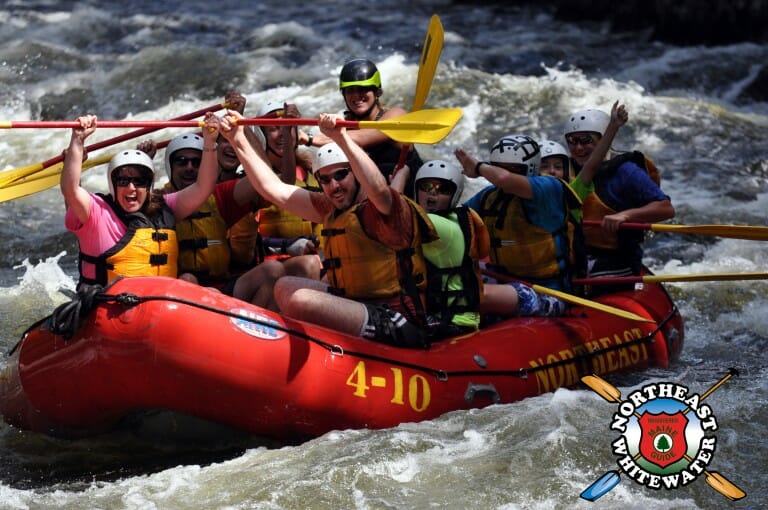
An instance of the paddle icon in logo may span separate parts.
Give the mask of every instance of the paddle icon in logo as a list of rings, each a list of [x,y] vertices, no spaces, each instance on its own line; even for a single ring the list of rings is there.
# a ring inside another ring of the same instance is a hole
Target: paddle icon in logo
[[[714,385],[701,395],[690,392],[688,388],[677,383],[665,382],[649,384],[629,394],[625,400],[618,389],[597,375],[589,375],[582,378],[583,382],[607,401],[620,404],[609,428],[622,433],[612,444],[612,452],[618,457],[617,462],[619,469],[607,472],[583,491],[579,497],[593,502],[611,490],[620,482],[622,473],[640,484],[656,490],[666,489],[671,490],[688,485],[702,475],[711,487],[732,501],[744,498],[746,493],[718,472],[707,469],[714,456],[717,440],[714,432],[718,430],[717,420],[710,406],[701,402],[738,372],[731,368],[728,373]]]

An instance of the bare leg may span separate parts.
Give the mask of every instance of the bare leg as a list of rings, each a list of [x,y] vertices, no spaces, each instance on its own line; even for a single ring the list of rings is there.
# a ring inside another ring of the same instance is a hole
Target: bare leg
[[[367,313],[364,305],[358,302],[327,293],[328,284],[312,279],[287,276],[280,279],[274,287],[275,299],[280,309],[286,316],[327,327],[353,335],[359,335],[366,321]]]
[[[279,311],[274,296],[274,288],[275,282],[285,274],[285,270],[281,262],[270,260],[258,265],[241,276],[236,281],[233,292],[234,297],[273,311]]]
[[[319,256],[314,254],[311,255],[307,254],[293,257],[283,260],[286,274],[290,276],[294,276],[319,280],[322,267],[322,263]]]
[[[500,284],[484,284],[484,298],[481,304],[480,309],[481,314],[491,314],[505,316],[512,316],[516,315],[518,303],[518,295],[514,287],[510,285]]]
[[[192,283],[197,284],[198,284],[198,280],[197,277],[190,273],[182,273],[182,274],[178,276],[178,279]]]

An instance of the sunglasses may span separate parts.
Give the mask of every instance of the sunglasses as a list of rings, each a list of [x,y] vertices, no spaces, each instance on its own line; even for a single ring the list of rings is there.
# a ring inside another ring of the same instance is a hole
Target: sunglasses
[[[593,135],[583,135],[581,136],[569,135],[565,137],[568,144],[572,146],[580,145],[585,146],[594,143]]]
[[[321,175],[316,175],[316,178],[320,184],[326,185],[330,183],[332,179],[339,182],[347,177],[351,170],[350,168],[343,168],[336,171],[331,174]]]
[[[178,165],[184,167],[188,165],[191,161],[193,168],[199,168],[201,161],[201,157],[194,157],[190,158],[182,156],[172,158],[171,163],[174,165]]]
[[[126,187],[130,184],[132,184],[137,188],[150,188],[152,181],[150,178],[142,176],[136,176],[132,177],[124,176],[119,176],[115,178],[115,183],[117,187]]]
[[[434,181],[424,180],[420,180],[417,184],[419,190],[428,193],[434,191],[439,194],[444,195],[451,195],[455,192],[456,188],[455,184],[448,182]]]

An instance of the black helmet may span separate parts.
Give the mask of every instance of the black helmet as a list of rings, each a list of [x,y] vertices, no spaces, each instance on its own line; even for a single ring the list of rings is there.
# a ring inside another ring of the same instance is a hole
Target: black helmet
[[[367,59],[354,59],[346,63],[343,67],[340,73],[339,80],[340,89],[355,86],[381,88],[381,80],[379,72],[375,64]]]

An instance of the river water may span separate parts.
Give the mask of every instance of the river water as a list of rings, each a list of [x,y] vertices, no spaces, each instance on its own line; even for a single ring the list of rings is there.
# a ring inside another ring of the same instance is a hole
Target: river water
[[[342,62],[363,55],[380,64],[385,103],[411,106],[421,48],[431,15],[438,13],[445,29],[445,44],[426,108],[463,108],[463,119],[441,144],[418,147],[425,157],[448,157],[459,145],[484,158],[491,142],[505,133],[522,132],[542,138],[559,138],[567,114],[587,106],[608,109],[616,98],[627,104],[631,121],[617,136],[616,148],[636,148],[650,155],[661,170],[663,187],[674,201],[677,223],[768,225],[768,104],[745,101],[741,94],[768,55],[768,45],[748,43],[718,47],[677,47],[646,40],[644,33],[612,32],[603,24],[562,24],[541,11],[499,5],[482,7],[444,1],[408,2],[397,0],[292,3],[187,0],[102,2],[95,1],[11,0],[0,5],[0,118],[10,120],[45,119],[71,120],[81,113],[95,112],[103,119],[168,119],[220,101],[225,91],[236,88],[248,97],[247,114],[263,102],[288,97],[308,116],[343,108],[335,79]],[[768,500],[766,465],[768,425],[768,282],[737,280],[717,283],[685,283],[668,285],[686,320],[686,343],[680,360],[669,369],[655,369],[611,379],[624,395],[650,381],[676,381],[701,394],[734,366],[741,373],[708,398],[719,424],[717,450],[710,467],[743,489],[748,498],[732,504],[701,479],[674,491],[655,491],[626,479],[594,504],[579,499],[579,492],[615,466],[609,427],[615,408],[587,389],[561,390],[522,402],[448,414],[435,420],[382,430],[339,430],[305,443],[285,445],[223,432],[215,443],[164,434],[163,429],[123,431],[88,440],[68,441],[20,431],[0,422],[0,508],[263,509],[494,508],[758,508]],[[8,352],[25,328],[66,299],[58,289],[74,287],[76,243],[63,227],[63,202],[57,188],[0,204],[0,349]],[[646,262],[657,274],[768,272],[768,251],[762,242],[658,233],[647,241]],[[68,141],[68,130],[19,129],[0,132],[0,170],[42,162],[60,153]],[[86,172],[83,182],[88,189],[105,191],[104,167]],[[96,133],[94,142],[120,133],[105,129]],[[174,131],[163,131],[155,139],[168,139]]]

